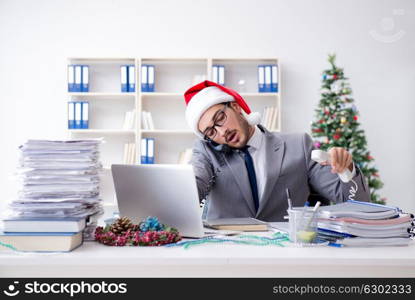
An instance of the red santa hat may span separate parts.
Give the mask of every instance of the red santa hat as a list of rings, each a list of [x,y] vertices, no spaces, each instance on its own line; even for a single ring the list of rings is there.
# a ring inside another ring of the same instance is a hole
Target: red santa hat
[[[236,101],[242,109],[247,114],[246,118],[249,124],[256,125],[260,123],[261,119],[260,113],[256,112],[252,113],[249,107],[243,98],[235,91],[211,81],[206,80],[190,88],[185,92],[184,96],[186,104],[187,105],[185,114],[187,123],[197,136],[203,138],[203,134],[199,131],[198,126],[199,121],[204,112],[214,105],[226,102]]]

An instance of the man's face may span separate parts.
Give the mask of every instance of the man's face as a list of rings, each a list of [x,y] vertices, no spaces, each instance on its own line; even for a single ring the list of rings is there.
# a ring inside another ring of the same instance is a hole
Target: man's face
[[[223,126],[215,126],[216,133],[215,137],[210,139],[219,144],[226,144],[234,148],[240,148],[245,146],[249,138],[249,125],[245,118],[242,115],[241,107],[235,102],[231,102],[225,109],[225,104],[218,104],[211,107],[202,115],[199,121],[198,126],[199,131],[204,135],[209,132],[209,128],[213,126],[215,121],[221,125],[223,121]],[[226,116],[224,121],[218,118],[218,116],[223,115],[223,112]]]

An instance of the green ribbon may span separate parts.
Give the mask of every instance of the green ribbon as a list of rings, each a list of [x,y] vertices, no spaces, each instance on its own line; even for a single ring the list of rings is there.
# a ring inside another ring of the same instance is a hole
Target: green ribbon
[[[284,233],[276,232],[270,237],[259,236],[255,235],[240,235],[233,238],[226,238],[210,237],[202,238],[197,240],[180,242],[179,243],[166,245],[165,247],[182,246],[186,249],[188,249],[193,246],[212,243],[214,244],[230,242],[231,243],[248,245],[259,246],[267,246],[272,245],[276,246],[285,247],[284,242],[288,242],[289,240],[288,234]]]

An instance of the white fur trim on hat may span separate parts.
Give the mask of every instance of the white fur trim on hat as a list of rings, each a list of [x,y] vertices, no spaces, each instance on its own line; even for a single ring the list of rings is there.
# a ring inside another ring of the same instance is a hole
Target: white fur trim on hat
[[[256,125],[260,124],[261,120],[261,114],[258,112],[251,112],[250,114],[246,116],[246,118],[249,124],[252,125]]]

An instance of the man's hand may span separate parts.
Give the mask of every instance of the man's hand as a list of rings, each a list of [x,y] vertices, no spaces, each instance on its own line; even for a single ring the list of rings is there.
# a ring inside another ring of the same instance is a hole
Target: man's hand
[[[329,154],[332,168],[331,172],[334,173],[342,173],[347,167],[351,172],[353,169],[353,165],[352,156],[346,149],[339,147],[334,147],[329,149],[328,154]],[[324,162],[320,164],[323,165],[329,165],[329,163],[328,162]]]

